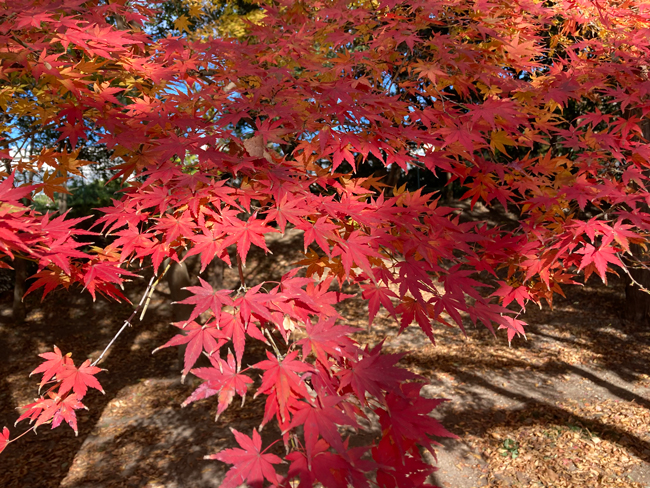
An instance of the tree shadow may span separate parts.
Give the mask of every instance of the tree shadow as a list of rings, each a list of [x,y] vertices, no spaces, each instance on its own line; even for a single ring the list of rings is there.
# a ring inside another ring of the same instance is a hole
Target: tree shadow
[[[90,412],[79,412],[79,437],[75,437],[66,425],[52,431],[44,425],[36,436],[31,434],[10,445],[0,458],[0,487],[44,486],[94,487],[103,486],[217,486],[228,467],[220,463],[201,460],[202,456],[235,445],[227,426],[249,433],[263,416],[263,398],[249,401],[242,410],[234,403],[215,425],[210,422],[216,401],[197,402],[181,412],[179,405],[197,384],[180,385],[179,374],[168,369],[177,356],[173,348],[162,350],[151,357],[151,351],[179,332],[169,325],[171,312],[164,286],[154,296],[144,321],[125,331],[101,364],[109,372],[97,375],[107,394],[90,391],[86,402]],[[512,350],[522,352],[522,358],[490,353],[499,343],[484,329],[467,329],[470,336],[483,350],[468,350],[461,355],[424,353],[427,338],[414,326],[397,339],[399,348],[416,351],[401,362],[422,371],[452,375],[457,381],[454,394],[455,404],[442,407],[435,414],[452,432],[483,435],[515,414],[542,424],[577,421],[649,462],[649,442],[604,422],[577,416],[553,403],[564,397],[554,381],[560,374],[584,379],[616,397],[650,409],[650,401],[624,383],[637,380],[648,371],[650,334],[641,327],[622,321],[622,280],[609,289],[595,284],[567,289],[567,298],[557,297],[554,312],[529,309],[526,319],[530,322],[528,341],[514,340]],[[87,294],[55,292],[40,305],[36,297],[29,296],[26,324],[15,327],[5,312],[10,303],[0,303],[0,425],[12,426],[17,416],[13,407],[31,402],[38,380],[26,377],[40,362],[37,354],[51,349],[54,343],[65,352],[73,350],[76,363],[90,355],[96,357],[131,313],[132,306],[99,300],[94,303]],[[293,261],[301,258],[302,234],[289,232],[268,241],[273,257],[253,246],[244,276],[249,287],[264,281],[278,281]],[[562,354],[571,347],[586,350],[596,359],[586,365],[565,360]],[[238,289],[239,276],[235,267],[224,271],[223,287]],[[550,344],[547,357],[541,364],[527,362],[526,353],[537,353]],[[252,342],[244,363],[249,365],[261,357],[262,348]],[[446,333],[440,344],[464,344],[462,333]],[[470,447],[462,441],[445,442],[449,450],[470,454]],[[129,285],[128,294],[136,301],[144,290],[144,281]],[[134,412],[121,412],[118,405],[128,397],[139,408]],[[264,446],[279,436],[271,425],[264,429]],[[158,393],[150,399],[136,397],[144,386]],[[495,404],[494,396],[510,399],[514,405],[503,407]],[[461,423],[470,417],[481,421],[466,428]],[[206,277],[219,271],[209,268]],[[13,427],[12,437],[22,430]],[[536,417],[541,408],[545,414]]]
[[[627,382],[636,381],[640,375],[649,373],[647,365],[650,358],[650,328],[641,323],[630,322],[624,319],[625,284],[621,278],[611,278],[609,286],[604,286],[597,277],[592,277],[585,286],[575,286],[567,289],[567,298],[559,296],[555,301],[553,310],[539,311],[526,315],[531,324],[530,330],[538,336],[547,338],[570,345],[576,345],[592,352],[595,360],[591,366],[611,371]]]
[[[236,446],[230,427],[249,434],[263,414],[264,405],[261,400],[249,402],[245,407],[245,415],[235,404],[228,409],[217,423],[208,426],[213,408],[204,401],[180,412],[179,401],[162,405],[151,404],[144,399],[144,405],[151,414],[145,416],[140,414],[105,413],[98,429],[86,439],[81,449],[84,453],[85,463],[74,466],[61,486],[70,487],[118,487],[122,486],[207,487],[218,487],[229,467],[217,461],[205,460],[203,456]],[[150,379],[148,385],[163,388],[176,400],[187,395],[186,388],[176,380]],[[263,445],[267,446],[280,435],[277,429],[269,428],[262,432]]]
[[[585,417],[562,407],[562,402],[573,399],[592,403],[608,399],[627,402],[650,410],[648,377],[650,360],[650,332],[642,325],[623,320],[623,282],[617,279],[609,289],[591,280],[586,286],[567,288],[565,298],[558,298],[552,311],[530,310],[523,318],[530,324],[527,330],[528,340],[515,339],[511,348],[504,347],[504,338],[494,339],[487,330],[473,328],[468,324],[468,340],[448,330],[441,331],[440,348],[426,345],[426,338],[418,330],[401,339],[400,350],[410,349],[415,351],[402,360],[403,364],[423,374],[428,371],[433,379],[428,393],[438,397],[440,391],[452,389],[453,404],[442,405],[434,414],[449,429],[461,436],[461,440],[444,440],[445,450],[453,453],[456,459],[473,459],[477,452],[462,439],[469,434],[483,438],[495,427],[506,425],[506,420],[514,416],[530,425],[577,424],[616,444],[646,463],[643,473],[650,472],[650,439],[603,420]],[[440,485],[444,476],[439,474],[433,480]]]
[[[605,422],[582,416],[553,405],[523,396],[517,396],[525,404],[523,406],[505,411],[500,408],[466,408],[459,412],[450,412],[438,417],[444,425],[458,425],[460,419],[481,419],[480,422],[464,423],[465,427],[461,432],[453,428],[462,438],[458,440],[442,440],[445,449],[455,451],[456,457],[460,460],[469,460],[475,462],[476,450],[463,440],[463,436],[473,435],[480,437],[501,426],[511,426],[513,422],[521,425],[546,427],[550,429],[560,426],[567,426],[574,429],[585,429],[602,440],[609,441],[618,445],[629,453],[633,454],[639,458],[645,463],[650,463],[650,442]],[[435,472],[430,478],[430,482],[437,486],[450,486],[442,483],[449,481]],[[503,475],[504,480],[515,477],[517,473],[510,472]],[[536,470],[544,468],[540,465]],[[508,394],[503,390],[501,394]],[[505,485],[510,487],[510,482]]]
[[[235,400],[216,425],[209,422],[215,411],[216,398],[192,405],[180,412],[180,404],[199,383],[180,384],[180,371],[171,371],[169,367],[177,361],[175,348],[163,349],[152,356],[151,352],[179,332],[171,326],[172,316],[168,290],[164,281],[154,293],[143,322],[133,321],[133,328],[127,328],[117,340],[99,365],[109,371],[97,375],[107,395],[91,390],[84,400],[90,412],[78,411],[78,438],[65,423],[54,431],[45,425],[8,446],[0,458],[0,487],[99,486],[189,486],[218,486],[228,468],[224,463],[202,460],[203,455],[236,445],[227,427],[233,427],[249,434],[264,415],[264,399],[249,400],[242,409]],[[38,378],[28,378],[29,373],[40,363],[39,353],[51,351],[54,343],[65,353],[72,350],[76,365],[87,357],[97,357],[134,309],[130,304],[110,302],[101,298],[94,302],[86,292],[58,290],[52,293],[41,303],[31,294],[27,299],[28,316],[24,324],[16,326],[11,322],[11,301],[0,302],[0,351],[2,355],[0,361],[0,422],[11,427],[18,416],[15,406],[30,403],[36,395]],[[269,241],[269,249],[281,259],[268,259],[263,250],[253,247],[245,274],[249,287],[261,280],[278,280],[288,269],[287,250],[300,249],[298,233],[288,233],[284,236]],[[202,275],[224,287],[239,288],[239,276],[236,268],[223,270],[211,265]],[[264,358],[262,345],[248,340],[243,364],[252,364]],[[126,295],[138,304],[148,278],[127,285]],[[262,433],[266,446],[279,437],[278,429],[269,424]],[[26,421],[11,429],[12,438],[29,428]],[[114,413],[123,402],[135,406],[134,411]],[[201,264],[196,260],[191,264],[195,282]],[[155,391],[150,403],[132,395],[151,395],[151,390]],[[214,275],[220,272],[225,276],[216,280]],[[273,448],[280,455],[281,443]]]
[[[0,485],[4,487],[43,486],[59,486],[79,449],[95,426],[105,408],[115,397],[121,389],[143,377],[163,377],[168,375],[169,352],[151,358],[151,351],[170,337],[170,330],[157,324],[170,322],[165,305],[156,299],[141,324],[134,320],[134,327],[125,331],[117,340],[100,365],[109,371],[97,375],[107,395],[91,390],[83,401],[90,411],[78,410],[79,435],[75,437],[71,429],[65,424],[52,431],[48,425],[39,426],[36,436],[32,433],[9,445],[0,458]],[[71,351],[77,366],[87,357],[96,358],[131,313],[132,307],[127,303],[111,303],[99,297],[94,303],[87,293],[55,291],[39,303],[35,297],[29,297],[27,302],[29,313],[24,324],[14,326],[8,318],[2,322],[4,340],[0,345],[6,352],[0,365],[0,377],[4,382],[2,386],[2,406],[0,422],[11,427],[19,415],[14,406],[30,403],[37,394],[38,378],[28,378],[29,373],[42,361],[36,355],[51,350],[54,343],[65,353]],[[136,296],[144,290],[143,284],[135,283],[129,287],[129,295]],[[26,421],[11,429],[13,437],[30,427]],[[4,302],[2,312],[11,305]]]

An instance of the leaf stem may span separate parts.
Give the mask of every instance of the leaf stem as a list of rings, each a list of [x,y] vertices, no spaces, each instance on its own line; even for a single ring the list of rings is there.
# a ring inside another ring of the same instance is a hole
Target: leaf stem
[[[15,441],[19,439],[23,436],[32,431],[36,432],[35,430],[36,426],[32,426],[21,434],[14,438],[7,441],[6,444],[8,444]]]
[[[243,265],[240,257],[238,253],[237,255],[237,260],[239,276],[241,285],[239,290],[245,292],[247,289],[245,282],[243,271]]]
[[[270,331],[266,328],[263,328],[264,331],[269,339],[274,350],[278,358],[282,358],[283,356],[280,352],[272,336]]]

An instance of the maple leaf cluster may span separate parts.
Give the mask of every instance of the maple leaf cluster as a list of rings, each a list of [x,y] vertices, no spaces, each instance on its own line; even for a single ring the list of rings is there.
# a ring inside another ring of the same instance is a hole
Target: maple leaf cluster
[[[54,352],[44,353],[39,356],[46,360],[29,375],[40,373],[43,375],[39,386],[39,390],[46,385],[50,385],[45,393],[38,398],[34,402],[23,407],[26,411],[17,419],[16,424],[23,420],[29,419],[33,430],[43,424],[51,424],[52,428],[57,428],[64,420],[78,435],[77,420],[75,410],[86,409],[81,401],[86,394],[89,387],[104,392],[95,375],[102,370],[87,360],[79,367],[75,366],[70,354],[63,355],[58,347],[54,346]],[[4,428],[5,439],[4,444],[0,444],[0,452],[5,446],[9,439],[8,429]]]
[[[76,240],[78,236],[95,234],[75,227],[84,219],[66,219],[65,215],[54,217],[48,214],[41,215],[24,205],[21,200],[30,195],[38,186],[30,186],[14,187],[14,174],[12,173],[0,183],[0,256],[12,260],[17,257],[36,262],[40,269],[33,277],[35,279],[27,293],[43,287],[45,295],[59,286],[69,288],[72,283],[82,283],[94,297],[99,292],[118,299],[124,298],[120,290],[112,285],[122,282],[122,276],[136,276],[132,272],[122,269],[118,264],[109,262],[102,253],[89,254],[78,249],[84,245]],[[0,260],[0,267],[11,268],[7,262]]]
[[[368,327],[380,315],[391,318],[400,332],[415,324],[434,342],[436,326],[478,324],[505,331],[509,342],[526,332],[519,314],[529,303],[550,303],[564,285],[626,269],[631,244],[645,245],[650,231],[647,140],[650,87],[645,61],[650,55],[650,9],[632,2],[575,0],[450,2],[431,0],[260,2],[264,21],[250,24],[238,39],[185,35],[150,39],[145,23],[155,13],[142,3],[6,0],[0,13],[0,106],[11,124],[28,119],[30,130],[58,132],[57,146],[14,161],[6,150],[2,154],[9,166],[0,187],[0,250],[7,263],[19,255],[40,265],[29,291],[81,284],[89,291],[120,299],[122,282],[149,268],[160,279],[168,263],[199,255],[202,271],[218,260],[239,270],[242,284],[238,290],[216,290],[203,279],[181,303],[194,306],[189,320],[173,324],[180,332],[162,347],[185,346],[182,376],[193,374],[204,381],[182,405],[217,396],[217,419],[239,395],[243,400],[251,389],[266,400],[261,426],[277,422],[288,454],[283,459],[262,449],[260,434],[232,431],[239,446],[209,457],[232,464],[223,486],[285,484],[298,477],[302,486],[368,486],[370,474],[381,487],[423,486],[434,468],[425,462],[421,448],[432,450],[437,437],[451,436],[430,414],[442,401],[421,396],[423,380],[398,365],[403,356],[382,353],[383,345],[359,344],[337,305],[357,292],[368,302]],[[95,223],[109,243],[102,249],[80,250],[78,220],[38,214],[20,199],[65,192],[65,182],[80,175],[79,146],[92,135],[112,153],[115,175],[128,186]],[[75,413],[88,386],[98,388],[90,362],[77,368],[56,349],[37,370],[56,385],[19,418],[75,426]],[[300,233],[305,257],[277,282],[245,283],[245,267],[253,247],[268,253],[267,236],[290,231]],[[508,224],[463,219],[460,210],[420,183],[420,171],[431,181],[444,178],[470,210],[498,209],[511,218]],[[355,433],[377,418],[382,433],[370,444],[353,447],[344,432]],[[266,345],[267,359],[242,369],[246,346],[255,340]],[[38,175],[34,186],[16,186],[15,172]],[[393,175],[417,176],[417,185],[395,185]],[[183,33],[191,28],[183,15],[175,24]],[[210,367],[194,367],[202,354],[209,358]],[[286,476],[275,471],[283,461],[290,463]],[[7,430],[0,435],[0,449],[9,441]]]

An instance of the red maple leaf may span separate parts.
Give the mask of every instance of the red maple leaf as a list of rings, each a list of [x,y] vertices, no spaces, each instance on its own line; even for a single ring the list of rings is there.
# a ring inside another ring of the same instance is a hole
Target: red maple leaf
[[[20,207],[21,207],[19,200],[30,194],[30,192],[34,190],[34,187],[30,186],[14,187],[15,175],[15,171],[0,183],[0,201]]]
[[[210,355],[219,350],[221,346],[227,342],[226,337],[223,331],[216,327],[216,323],[212,323],[201,325],[194,321],[188,324],[184,322],[179,322],[172,324],[182,329],[187,334],[179,334],[175,336],[163,345],[155,349],[152,354],[163,348],[188,344],[185,350],[184,361],[183,376],[184,378],[196,362],[202,351]]]
[[[57,408],[52,417],[52,429],[58,427],[62,421],[66,421],[74,431],[76,436],[78,434],[77,421],[75,411],[76,409],[86,408],[78,399],[77,395],[71,394],[66,397],[57,403],[56,404]]]
[[[436,314],[432,313],[432,307],[430,304],[421,302],[413,299],[410,297],[406,297],[398,306],[396,309],[396,313],[401,313],[402,315],[400,322],[400,333],[415,320],[420,327],[427,335],[431,341],[435,345],[435,341],[431,324],[432,322],[431,316],[436,316]]]
[[[418,378],[418,376],[402,368],[393,366],[407,353],[381,355],[383,343],[379,343],[373,350],[367,350],[364,358],[352,364],[350,368],[342,370],[336,374],[341,377],[341,388],[350,385],[358,399],[365,405],[366,401],[365,393],[367,392],[382,400],[384,396],[383,391],[391,390],[404,381]]]
[[[433,448],[434,441],[428,436],[458,438],[447,430],[437,420],[430,416],[431,411],[437,407],[445,399],[433,399],[423,398],[420,394],[423,383],[409,383],[401,386],[400,390],[395,390],[386,396],[386,404],[387,410],[381,409],[376,409],[382,428],[389,433],[396,444],[403,459],[409,441],[414,441],[434,453]]]
[[[158,223],[151,230],[163,231],[165,237],[164,242],[167,243],[171,243],[180,237],[193,236],[193,230],[195,225],[189,213],[190,212],[185,212],[178,218],[171,215],[166,215],[158,220]]]
[[[9,436],[10,438],[10,432],[8,428],[4,426],[2,433],[0,433],[0,453],[4,450],[10,441]]]
[[[348,455],[348,459],[339,454],[327,451],[315,456],[311,467],[317,480],[321,482],[323,486],[335,488],[346,488],[350,486],[357,488],[369,488],[370,484],[364,473],[372,470],[376,466],[372,462],[361,459],[367,448],[365,447],[349,448],[348,444],[348,440],[345,440],[344,445]]]
[[[331,256],[330,246],[327,240],[333,240],[336,236],[333,231],[339,227],[331,223],[327,217],[321,217],[312,224],[305,223],[297,224],[297,228],[304,231],[303,240],[304,238],[304,251],[306,252],[309,245],[315,241],[323,251],[329,256]]]
[[[354,328],[346,326],[335,325],[337,318],[330,318],[326,320],[321,320],[313,325],[309,322],[306,325],[306,333],[307,337],[297,342],[297,345],[301,345],[303,357],[307,357],[311,351],[321,363],[325,367],[329,370],[330,365],[326,355],[329,355],[337,359],[344,357],[351,359],[356,357],[357,348],[354,341],[347,336],[355,332]]]
[[[114,247],[121,247],[121,252],[122,258],[125,258],[134,252],[139,256],[145,256],[153,252],[152,248],[156,245],[156,241],[152,239],[154,235],[153,233],[141,233],[138,228],[129,223],[128,228],[114,233],[120,237],[113,242]]]
[[[30,423],[34,423],[34,428],[52,420],[54,416],[57,412],[62,399],[57,393],[50,391],[47,398],[41,396],[33,403],[19,407],[27,410],[16,420],[16,424],[25,419],[30,418]]]
[[[43,397],[38,397],[33,403],[19,407],[20,408],[25,410],[19,417],[14,424],[17,424],[22,421],[29,418],[32,424],[50,404],[52,400],[48,400]],[[35,425],[38,426],[39,424]]]
[[[264,480],[277,485],[279,480],[273,465],[284,463],[279,457],[273,454],[264,454],[265,450],[261,452],[262,442],[258,432],[254,429],[252,439],[232,428],[230,429],[238,443],[243,449],[236,448],[226,449],[216,454],[206,456],[205,459],[215,459],[232,465],[220,487],[225,488],[235,488],[246,482],[250,487],[263,487]]]
[[[58,376],[62,381],[58,394],[61,396],[68,391],[72,390],[79,399],[83,398],[87,391],[88,387],[94,388],[104,393],[104,391],[94,375],[103,370],[101,368],[91,365],[91,362],[88,358],[78,369],[72,364],[66,364],[65,368]]]
[[[525,305],[527,300],[531,299],[531,296],[527,287],[524,284],[515,288],[502,281],[499,281],[500,288],[491,295],[494,296],[499,296],[503,297],[503,305],[504,307],[511,303],[514,299],[518,303],[521,308],[525,310]]]
[[[262,379],[262,383],[254,396],[275,391],[279,408],[280,415],[283,420],[288,418],[288,413],[287,404],[289,397],[298,395],[299,397],[310,398],[309,394],[302,379],[297,373],[306,373],[315,371],[312,366],[301,361],[295,359],[298,355],[298,351],[293,351],[280,360],[269,352],[267,350],[266,354],[269,359],[255,364],[252,367],[265,370]]]
[[[215,420],[228,408],[236,392],[242,397],[242,406],[244,401],[248,385],[254,382],[249,376],[239,372],[233,356],[229,351],[227,358],[227,362],[213,355],[209,357],[214,367],[208,368],[199,368],[191,370],[194,375],[207,381],[195,390],[180,406],[184,407],[197,400],[207,398],[218,393],[219,397],[218,409]]]
[[[287,130],[281,128],[282,122],[278,121],[273,121],[268,118],[262,121],[258,118],[256,121],[257,130],[257,134],[263,136],[263,141],[265,145],[269,142],[283,143],[284,141],[278,136],[280,136],[288,132]]]
[[[349,425],[355,427],[359,427],[355,419],[351,418],[340,408],[336,406],[344,400],[340,397],[330,396],[319,396],[317,405],[312,405],[308,403],[302,402],[300,408],[295,412],[291,423],[290,428],[294,428],[300,425],[304,425],[304,431],[306,454],[310,463],[312,460],[319,435],[324,439],[345,458],[348,458],[342,439],[337,429],[336,425]]]
[[[303,223],[302,217],[310,213],[310,212],[303,201],[299,199],[291,199],[289,194],[285,193],[277,203],[275,207],[273,207],[267,212],[266,219],[267,222],[277,222],[280,229],[283,234],[285,233],[287,221],[297,226]]]
[[[354,263],[360,268],[369,276],[374,278],[374,274],[368,260],[369,257],[373,257],[380,258],[381,256],[377,251],[370,246],[373,238],[363,234],[359,231],[355,230],[345,239],[337,239],[337,243],[332,253],[333,256],[341,256],[341,260],[347,277],[350,275],[350,271]]]
[[[228,225],[224,225],[222,229],[228,236],[224,241],[224,248],[232,244],[236,244],[238,253],[243,264],[246,265],[246,258],[250,248],[251,243],[254,244],[268,252],[270,252],[265,242],[264,235],[268,233],[277,233],[281,231],[267,226],[264,220],[258,219],[256,215],[252,215],[246,222],[236,219],[229,221]]]
[[[194,246],[189,250],[186,256],[200,255],[201,261],[201,272],[204,271],[208,264],[212,262],[215,256],[219,258],[230,266],[231,264],[230,258],[224,244],[224,233],[220,230],[203,228],[203,234],[190,235],[189,239],[194,242]]]
[[[585,273],[585,279],[588,279],[592,272],[594,267],[604,283],[607,284],[608,263],[614,264],[624,269],[624,267],[619,258],[615,249],[609,246],[603,244],[597,249],[590,244],[586,244],[583,248],[577,251],[578,254],[583,254],[583,257],[580,263],[579,270],[586,268]]]
[[[524,327],[526,324],[525,322],[516,318],[504,314],[501,318],[502,323],[499,325],[498,329],[507,329],[508,342],[511,343],[512,339],[517,335],[521,335],[525,337],[525,332]]]
[[[73,362],[69,355],[63,356],[60,350],[57,346],[54,346],[54,352],[40,354],[39,356],[47,360],[31,372],[30,376],[34,374],[43,373],[42,379],[39,385],[39,388],[48,382],[53,377],[63,372],[67,365],[73,365]]]
[[[372,326],[373,321],[379,309],[380,305],[383,305],[389,313],[394,314],[394,307],[390,299],[391,298],[397,298],[397,295],[387,287],[383,287],[375,284],[371,284],[367,285],[362,285],[363,291],[362,297],[368,301],[369,319],[369,327]]]
[[[235,305],[239,307],[241,317],[243,323],[248,324],[251,319],[252,314],[256,314],[260,317],[269,321],[273,320],[270,310],[266,304],[272,299],[271,295],[267,293],[258,293],[262,286],[262,284],[260,284],[246,291],[246,293],[235,301]]]
[[[230,313],[222,312],[218,320],[219,325],[224,335],[224,337],[232,341],[238,365],[241,365],[241,360],[243,356],[245,344],[245,338],[246,328],[244,324],[241,320],[239,314],[235,316]]]
[[[123,276],[137,277],[138,275],[127,270],[123,269],[116,264],[104,261],[91,263],[85,270],[85,275],[83,281],[84,285],[94,299],[96,295],[96,291],[100,291],[100,293],[106,293],[107,286],[111,286],[111,284],[116,284],[121,285],[123,281]],[[118,293],[120,291],[114,290]]]
[[[385,436],[380,441],[378,445],[372,448],[372,455],[373,459],[377,464],[377,484],[381,487],[393,488],[402,487],[420,487],[431,486],[425,484],[428,477],[438,469],[428,463],[422,461],[420,457],[416,457],[411,455],[403,456],[399,448],[390,436]]]
[[[188,321],[194,320],[204,312],[210,309],[215,317],[219,317],[222,306],[234,305],[230,295],[231,291],[226,289],[218,290],[215,291],[211,285],[200,277],[198,277],[201,286],[192,286],[184,288],[193,294],[191,296],[179,302],[181,304],[194,304],[195,306]]]
[[[627,229],[634,228],[630,225],[622,224],[620,220],[615,223],[611,229],[611,233],[607,234],[603,239],[602,244],[603,246],[608,245],[613,238],[626,252],[630,251],[628,238],[632,239],[639,238],[638,234]]]
[[[308,459],[305,452],[301,451],[293,451],[285,457],[290,463],[288,476],[290,479],[297,477],[300,481],[299,488],[313,488],[315,481],[316,481],[315,476],[311,469],[311,464]],[[330,447],[324,439],[319,439],[312,449],[312,459],[319,454],[327,452]]]

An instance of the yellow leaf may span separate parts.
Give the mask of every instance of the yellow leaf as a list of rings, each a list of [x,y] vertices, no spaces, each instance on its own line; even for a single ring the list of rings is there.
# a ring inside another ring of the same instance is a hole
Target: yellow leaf
[[[182,15],[174,21],[174,27],[180,31],[190,32],[189,31],[189,20],[187,16],[183,15]]]
[[[315,275],[321,278],[328,268],[333,267],[333,263],[330,262],[326,256],[321,257],[313,250],[310,247],[305,254],[305,259],[299,261],[295,264],[303,266],[307,266],[306,275],[311,276]]]
[[[552,99],[547,102],[546,106],[547,106],[550,112],[555,112],[556,109],[560,109],[559,110],[561,114],[563,112],[563,108],[561,104],[558,103],[554,100]]]
[[[72,153],[68,153],[67,151],[57,154],[56,157],[59,163],[56,169],[57,169],[63,173],[64,176],[70,173],[80,176],[81,174],[78,168],[92,163],[89,161],[77,159],[80,150],[78,149]]]
[[[91,60],[83,60],[78,63],[75,67],[75,69],[82,73],[86,73],[89,74],[94,73],[109,61],[103,60],[99,60],[93,59]]]
[[[479,82],[476,84],[486,100],[489,96],[494,96],[499,94],[503,91],[497,86],[488,86],[483,83]]]
[[[41,190],[52,200],[56,199],[54,193],[61,193],[70,194],[70,192],[65,185],[68,180],[68,178],[64,176],[55,176],[55,174],[49,174],[46,172],[43,178],[43,184]]]
[[[507,155],[508,154],[505,147],[507,145],[511,146],[515,146],[516,142],[507,135],[505,131],[501,130],[496,131],[492,131],[491,136],[490,146],[494,153],[496,149],[502,153]]]
[[[557,189],[558,188],[566,186],[571,186],[575,181],[575,177],[569,170],[565,170],[558,173],[555,178],[554,185]]]
[[[406,190],[406,183],[403,184],[403,185],[398,188],[394,188],[393,193],[394,196],[399,196],[403,194]]]
[[[199,5],[193,4],[195,5],[191,5],[189,9],[189,13],[190,17],[195,17],[193,18],[199,17],[203,15],[203,10],[201,6]]]

